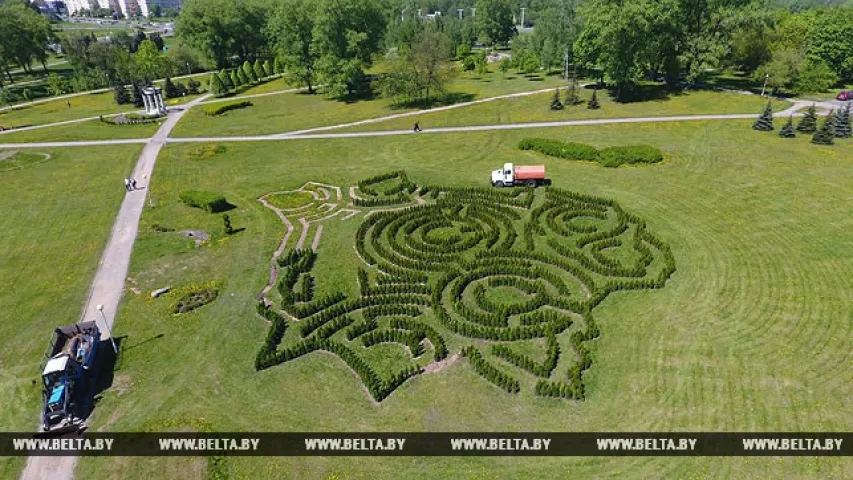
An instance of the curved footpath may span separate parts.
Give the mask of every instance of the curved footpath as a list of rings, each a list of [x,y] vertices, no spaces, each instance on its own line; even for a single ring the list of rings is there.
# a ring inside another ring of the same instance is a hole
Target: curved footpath
[[[147,140],[131,176],[138,181],[139,188],[126,194],[115,222],[106,248],[102,256],[83,311],[80,320],[96,320],[101,331],[101,339],[107,339],[112,328],[123,291],[133,245],[137,234],[138,225],[147,194],[147,189],[158,154],[165,143],[171,130],[191,106],[207,98],[203,96],[181,107],[171,110],[166,120],[153,137]],[[78,457],[44,456],[40,457],[30,456],[21,476],[21,480],[71,480]],[[103,313],[106,319],[106,324],[95,308],[98,304],[103,305]],[[117,180],[116,188],[120,188]]]

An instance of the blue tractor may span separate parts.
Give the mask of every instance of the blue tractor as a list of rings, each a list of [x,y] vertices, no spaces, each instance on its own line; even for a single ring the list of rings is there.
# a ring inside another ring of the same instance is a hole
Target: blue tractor
[[[41,364],[43,388],[42,430],[46,432],[61,433],[78,430],[84,420],[75,415],[76,400],[79,396],[76,390],[93,377],[93,370],[100,338],[100,333],[95,321],[89,321],[58,328],[45,353],[45,362]]]

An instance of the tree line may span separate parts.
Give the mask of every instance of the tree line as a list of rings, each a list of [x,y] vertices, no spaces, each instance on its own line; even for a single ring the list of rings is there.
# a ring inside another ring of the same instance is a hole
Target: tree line
[[[75,74],[64,88],[58,79],[51,90],[83,90],[116,82],[209,69],[231,69],[243,64],[278,60],[287,80],[312,92],[320,85],[334,98],[378,92],[403,102],[429,103],[444,95],[458,67],[482,76],[488,72],[488,50],[512,49],[512,59],[499,63],[502,73],[513,67],[526,74],[560,70],[566,77],[593,76],[612,90],[617,99],[629,99],[642,93],[643,80],[659,80],[675,88],[704,86],[714,74],[730,69],[741,73],[750,85],[765,84],[772,90],[794,93],[820,91],[840,83],[853,83],[853,6],[848,3],[800,0],[276,0],[187,0],[176,23],[177,42],[165,52],[155,36],[117,34],[100,38],[72,33],[61,42]],[[46,46],[57,41],[46,19],[17,0],[0,6],[0,62],[8,80],[11,65],[27,69],[34,63],[46,64]],[[523,25],[534,29],[520,33],[521,9],[525,9]],[[154,41],[154,50],[140,48],[144,39]],[[380,73],[370,70],[379,58],[384,63]]]

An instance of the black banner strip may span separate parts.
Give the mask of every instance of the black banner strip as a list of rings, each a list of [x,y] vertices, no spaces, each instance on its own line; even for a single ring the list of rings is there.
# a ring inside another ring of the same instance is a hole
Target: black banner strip
[[[853,433],[760,433],[750,432],[728,433],[564,433],[472,433],[468,432],[414,433],[180,433],[158,432],[154,433],[92,433],[55,436],[20,433],[0,433],[0,456],[52,455],[59,456],[213,456],[217,455],[238,456],[853,456]]]

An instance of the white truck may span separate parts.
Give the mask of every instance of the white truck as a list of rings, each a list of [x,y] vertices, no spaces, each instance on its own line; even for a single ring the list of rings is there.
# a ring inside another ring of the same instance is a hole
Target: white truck
[[[541,185],[549,185],[551,182],[546,177],[544,165],[517,166],[511,163],[506,163],[503,168],[492,172],[491,179],[491,183],[493,187],[516,186],[522,186],[535,187]]]

